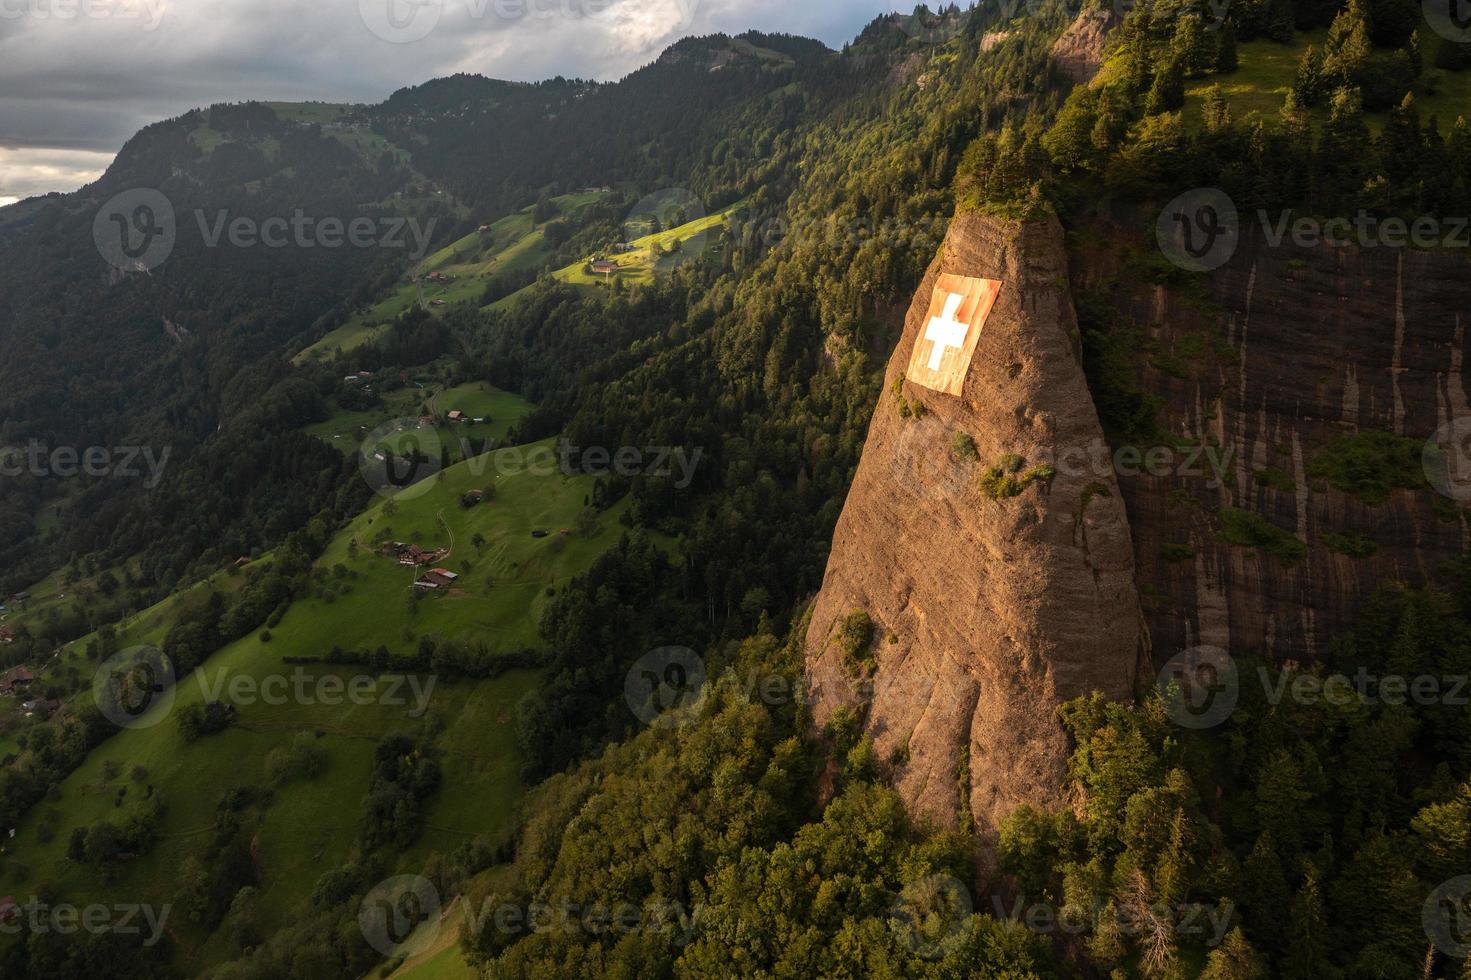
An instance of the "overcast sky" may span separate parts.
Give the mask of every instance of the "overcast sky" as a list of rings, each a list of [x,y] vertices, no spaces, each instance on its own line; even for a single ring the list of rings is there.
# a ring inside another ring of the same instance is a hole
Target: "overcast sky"
[[[804,34],[838,47],[896,0],[310,0],[0,0],[0,205],[31,194],[75,189],[98,176],[127,138],[147,123],[211,103],[252,99],[378,102],[400,87],[461,71],[514,80],[534,80],[559,74],[611,81],[651,60],[681,36],[756,29]]]

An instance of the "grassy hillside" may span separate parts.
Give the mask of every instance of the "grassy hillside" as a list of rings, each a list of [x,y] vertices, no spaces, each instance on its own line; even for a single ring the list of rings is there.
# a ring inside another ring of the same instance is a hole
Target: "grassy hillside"
[[[1296,79],[1298,65],[1310,43],[1321,53],[1327,40],[1328,29],[1297,33],[1291,45],[1263,39],[1242,43],[1239,49],[1240,68],[1224,76],[1211,76],[1189,84],[1186,89],[1185,119],[1194,122],[1200,121],[1204,97],[1212,86],[1219,84],[1231,107],[1233,117],[1241,121],[1254,112],[1270,123],[1275,121]],[[1443,133],[1447,131],[1457,118],[1471,113],[1471,72],[1446,72],[1430,69],[1415,94],[1422,120],[1438,115]],[[1388,113],[1371,111],[1365,118],[1372,132],[1382,131]],[[1314,108],[1310,113],[1316,124],[1326,121],[1328,111],[1326,104]]]
[[[529,207],[499,219],[428,256],[411,269],[391,294],[357,315],[296,355],[297,364],[333,350],[349,351],[376,338],[397,316],[417,303],[429,306],[478,301],[489,281],[500,274],[538,267],[553,251],[543,236],[549,220],[537,224],[533,217],[534,208]],[[560,218],[596,201],[602,194],[592,192],[553,197]],[[452,282],[429,281],[427,275],[454,276]]]
[[[218,802],[231,789],[266,786],[266,759],[302,732],[313,732],[327,762],[317,779],[294,783],[252,808],[256,862],[262,878],[261,905],[268,929],[286,923],[324,870],[346,863],[359,834],[359,801],[367,790],[375,743],[395,731],[431,737],[443,771],[442,788],[429,804],[425,832],[399,860],[404,869],[418,869],[432,852],[446,852],[476,835],[495,836],[507,828],[520,789],[513,723],[514,704],[536,683],[536,671],[515,668],[492,680],[416,678],[428,696],[426,713],[413,712],[419,695],[406,684],[395,693],[405,704],[266,703],[248,698],[239,704],[237,721],[223,732],[187,742],[175,722],[180,711],[245,678],[257,682],[294,671],[281,658],[325,655],[334,646],[408,652],[422,636],[483,640],[495,651],[508,652],[536,645],[536,620],[549,595],[618,539],[620,507],[602,514],[595,528],[569,534],[594,480],[494,461],[493,454],[459,464],[392,500],[380,499],[338,534],[315,565],[314,594],[297,599],[276,627],[231,643],[178,685],[171,713],[145,715],[148,726],[125,730],[98,747],[52,798],[31,812],[8,847],[0,893],[26,893],[45,881],[73,900],[170,901],[184,860],[198,853],[216,826]],[[166,802],[158,843],[147,857],[126,862],[107,883],[64,857],[72,830],[137,811],[150,793]],[[462,574],[455,587],[442,595],[417,598],[409,586],[419,572],[373,550],[384,539],[452,549],[439,563]],[[122,630],[127,643],[159,640],[179,606],[203,597],[202,585],[134,618]],[[226,955],[223,944],[182,922],[171,923],[194,968]],[[371,669],[313,664],[299,668],[311,679],[372,674]],[[466,490],[495,487],[495,497],[467,510],[459,503]],[[374,696],[391,694],[390,678],[374,680]],[[459,392],[456,397],[497,397],[486,392]]]
[[[632,249],[622,252],[601,252],[555,271],[551,276],[562,281],[591,288],[605,288],[614,279],[626,285],[646,284],[652,281],[655,275],[669,271],[681,264],[718,254],[721,248],[720,233],[746,205],[738,203],[722,211],[693,220],[672,228],[634,238],[627,243]],[[597,273],[591,271],[590,264],[595,259],[615,262],[618,268],[615,272]],[[519,291],[490,304],[486,309],[502,309],[518,299]]]
[[[510,428],[532,411],[532,404],[519,396],[482,382],[473,382],[451,387],[434,382],[416,382],[382,394],[383,405],[363,410],[336,409],[331,417],[303,430],[330,443],[347,454],[356,453],[365,435],[382,423],[397,418],[416,418],[428,414],[440,420],[435,430],[442,443],[449,448],[452,461],[463,459],[462,440],[487,440],[486,445],[500,446],[505,439]],[[447,423],[444,418],[452,410],[458,410],[470,419],[483,418],[484,422]]]

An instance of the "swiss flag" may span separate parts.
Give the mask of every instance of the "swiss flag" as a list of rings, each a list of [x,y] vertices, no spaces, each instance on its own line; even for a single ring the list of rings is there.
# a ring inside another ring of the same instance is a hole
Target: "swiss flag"
[[[906,372],[906,379],[929,389],[953,395],[959,395],[983,327],[1001,289],[1002,281],[942,273],[936,280],[927,315],[916,338]]]

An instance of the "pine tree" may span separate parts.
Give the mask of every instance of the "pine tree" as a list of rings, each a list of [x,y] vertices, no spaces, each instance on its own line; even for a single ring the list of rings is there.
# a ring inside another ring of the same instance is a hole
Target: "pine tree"
[[[1256,953],[1239,927],[1229,933],[1220,947],[1210,952],[1204,969],[1199,980],[1258,980],[1266,975]]]
[[[1170,47],[1171,59],[1179,62],[1186,76],[1193,77],[1203,74],[1212,67],[1213,61],[1204,26],[1199,16],[1183,16],[1178,19]]]
[[[1271,0],[1267,16],[1266,32],[1267,36],[1278,43],[1289,44],[1293,42],[1296,28],[1293,0]]]
[[[1293,92],[1301,105],[1309,107],[1316,105],[1322,100],[1324,93],[1323,60],[1321,54],[1314,45],[1309,44],[1298,64]]]
[[[1309,870],[1304,884],[1293,899],[1288,930],[1288,950],[1280,965],[1281,974],[1287,980],[1320,980],[1329,971],[1329,930],[1316,871]]]
[[[1413,209],[1418,195],[1418,176],[1424,157],[1424,145],[1413,95],[1407,94],[1399,106],[1391,110],[1378,143],[1378,149],[1382,169],[1389,182],[1392,200],[1397,205]],[[1390,672],[1398,676],[1414,676],[1424,661],[1424,641],[1419,635],[1414,607],[1410,606],[1406,611],[1401,630],[1401,637],[1397,639],[1388,666]]]
[[[1180,109],[1184,103],[1184,69],[1178,58],[1172,58],[1156,75],[1147,96],[1145,111],[1147,115],[1155,115]]]
[[[1217,73],[1230,73],[1236,71],[1239,66],[1237,30],[1231,21],[1227,21],[1219,28],[1217,50],[1214,68]]]
[[[1350,0],[1349,4],[1335,19],[1330,29],[1322,72],[1330,84],[1336,87],[1357,87],[1363,85],[1373,49],[1369,37],[1367,10],[1363,0]]]
[[[1243,912],[1247,924],[1253,934],[1265,942],[1268,949],[1275,951],[1285,947],[1285,937],[1281,912],[1290,903],[1291,893],[1270,833],[1263,833],[1258,838],[1244,866],[1242,886]]]
[[[1319,150],[1318,185],[1319,206],[1327,213],[1338,214],[1346,213],[1355,207],[1358,194],[1364,184],[1366,167],[1364,149],[1370,138],[1357,89],[1339,89],[1332,98],[1329,119],[1324,128]]]
[[[1229,104],[1220,85],[1216,84],[1211,86],[1205,95],[1203,106],[1203,118],[1206,131],[1210,133],[1221,133],[1227,131],[1231,128],[1232,120]]]

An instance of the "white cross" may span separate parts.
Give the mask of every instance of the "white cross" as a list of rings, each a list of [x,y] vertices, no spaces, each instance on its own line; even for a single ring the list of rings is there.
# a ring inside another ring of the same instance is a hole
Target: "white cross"
[[[960,294],[948,293],[942,314],[929,320],[923,338],[932,342],[928,366],[931,371],[938,370],[944,354],[948,348],[963,348],[969,325],[955,318],[965,297]]]

